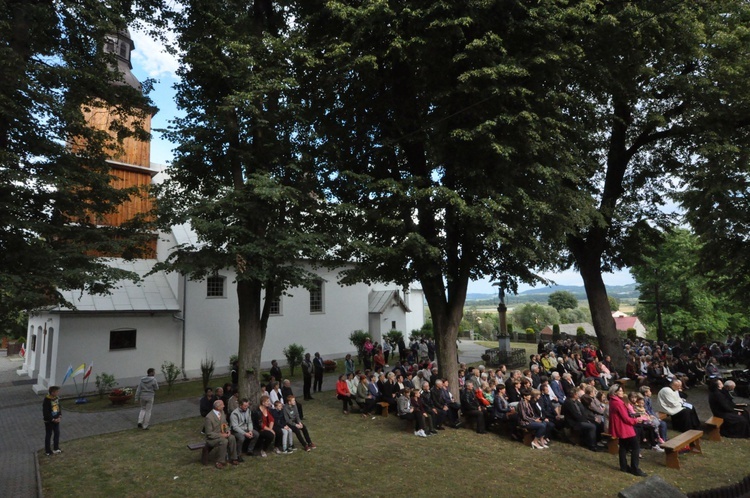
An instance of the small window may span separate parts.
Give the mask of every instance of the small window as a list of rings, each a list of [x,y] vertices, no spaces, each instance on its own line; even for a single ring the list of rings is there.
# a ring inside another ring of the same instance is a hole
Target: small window
[[[281,315],[281,297],[278,297],[270,302],[270,309],[269,314],[272,315]]]
[[[396,321],[392,321],[391,324],[391,330],[396,330]]]
[[[105,43],[105,51],[108,53],[114,53],[115,51],[115,45],[113,41],[111,40],[107,40]]]
[[[128,48],[127,45],[125,41],[120,41],[119,46],[119,55],[124,58],[127,59],[127,52]]]
[[[110,331],[110,350],[133,349],[136,347],[136,329],[119,329]]]
[[[226,277],[219,275],[215,275],[208,278],[207,281],[207,297],[225,297],[225,289]]]
[[[321,313],[324,311],[323,290],[323,281],[317,281],[310,287],[310,313]]]

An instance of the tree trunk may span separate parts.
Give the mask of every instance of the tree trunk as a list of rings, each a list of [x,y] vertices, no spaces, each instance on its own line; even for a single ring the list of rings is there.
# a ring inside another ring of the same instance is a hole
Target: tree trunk
[[[464,290],[446,298],[445,289],[442,283],[442,276],[420,279],[426,299],[432,316],[439,376],[449,380],[450,390],[455,400],[459,400],[458,378],[457,341],[459,326],[462,318],[466,295],[466,285],[458,285]]]
[[[261,304],[262,285],[258,282],[242,280],[237,282],[237,287],[239,314],[239,386],[240,398],[247,397],[251,402],[253,406],[258,406],[261,391],[260,386],[261,377],[260,373],[261,355],[266,333],[266,329],[261,320],[262,309]]]
[[[609,355],[615,368],[619,373],[624,374],[627,360],[623,350],[622,342],[616,329],[614,320],[611,311],[605,285],[602,278],[600,257],[586,250],[583,242],[577,249],[573,251],[583,280],[592,317],[593,324],[600,346],[605,355]]]

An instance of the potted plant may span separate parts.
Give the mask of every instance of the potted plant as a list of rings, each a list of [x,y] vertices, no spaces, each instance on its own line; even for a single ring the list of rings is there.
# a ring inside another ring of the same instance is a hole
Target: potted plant
[[[113,405],[123,405],[125,404],[134,397],[133,389],[128,387],[124,388],[117,388],[111,391],[108,396],[109,399]]]
[[[324,360],[323,365],[324,363],[324,372],[328,373],[330,372],[334,372],[336,369],[337,365],[336,361],[332,360]]]

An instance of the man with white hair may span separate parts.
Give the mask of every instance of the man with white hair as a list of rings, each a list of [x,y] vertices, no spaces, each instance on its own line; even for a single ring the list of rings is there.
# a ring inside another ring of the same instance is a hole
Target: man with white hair
[[[658,398],[659,403],[663,410],[671,416],[673,428],[681,432],[700,428],[701,424],[700,420],[694,407],[683,399],[680,394],[682,387],[682,382],[679,380],[673,380],[670,385],[663,388],[659,391]]]

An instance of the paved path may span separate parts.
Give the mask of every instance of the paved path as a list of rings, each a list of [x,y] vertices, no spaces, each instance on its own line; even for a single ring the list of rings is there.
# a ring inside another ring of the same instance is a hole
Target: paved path
[[[35,381],[17,375],[16,371],[21,365],[21,358],[4,356],[4,352],[0,352],[0,497],[17,498],[31,498],[40,496],[36,460],[37,453],[44,446],[44,432],[41,410],[43,395],[34,394],[31,388]],[[131,429],[135,426],[139,408],[133,408],[95,413],[76,413],[68,411],[64,413],[61,429],[61,443],[79,438]],[[152,414],[151,425],[197,416],[198,411],[198,397],[194,399],[157,404]],[[468,341],[460,343],[461,361],[470,362],[478,361],[485,348]],[[323,390],[334,390],[336,376],[325,376]],[[302,383],[293,384],[294,393],[302,394]]]

